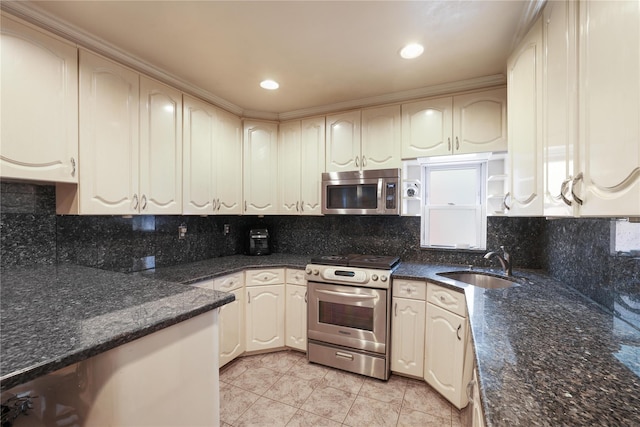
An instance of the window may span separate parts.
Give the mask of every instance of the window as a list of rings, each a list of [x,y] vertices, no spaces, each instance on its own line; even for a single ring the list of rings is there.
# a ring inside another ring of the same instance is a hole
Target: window
[[[485,199],[486,177],[486,159],[471,159],[467,157],[463,160],[453,161],[449,159],[427,159],[422,166],[422,173],[424,209],[422,210],[421,233],[421,246],[433,248],[486,249],[486,206]]]

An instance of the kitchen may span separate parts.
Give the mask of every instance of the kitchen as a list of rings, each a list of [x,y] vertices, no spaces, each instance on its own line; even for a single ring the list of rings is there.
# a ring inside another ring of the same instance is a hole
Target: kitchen
[[[90,215],[84,216],[56,215],[56,191],[55,186],[2,182],[2,268],[8,265],[69,263],[125,273],[244,253],[247,230],[257,224],[269,228],[273,252],[309,256],[321,253],[345,253],[352,252],[399,256],[403,262],[413,263],[493,266],[483,259],[484,251],[421,250],[420,245],[420,217],[412,216],[377,217],[371,216],[304,216],[266,215],[260,219],[253,215],[235,216],[147,215],[130,217]],[[619,294],[637,304],[639,267],[637,258],[613,255],[610,248],[611,220],[607,218],[569,218],[548,220],[541,216],[534,215],[525,217],[488,216],[487,251],[505,244],[512,255],[516,269],[542,269],[552,277],[565,283],[612,311],[620,311]],[[178,240],[176,230],[183,225],[187,228],[186,239]],[[225,235],[225,225],[229,225],[229,233]]]

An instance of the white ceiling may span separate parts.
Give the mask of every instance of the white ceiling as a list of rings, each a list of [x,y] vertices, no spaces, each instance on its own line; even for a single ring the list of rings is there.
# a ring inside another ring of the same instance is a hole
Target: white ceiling
[[[482,77],[504,74],[508,55],[516,39],[530,25],[532,4],[540,5],[539,1],[288,1],[71,1],[48,0],[27,3],[29,8],[40,12],[75,32],[63,31],[74,36],[79,44],[87,44],[83,34],[95,42],[116,47],[125,54],[162,71],[173,79],[187,83],[196,94],[249,116],[259,116],[258,112],[278,116],[351,105],[357,99],[360,105],[372,104],[392,94],[404,93],[409,98],[416,90]],[[407,42],[419,42],[425,46],[425,53],[417,59],[406,60],[399,57],[398,50]],[[280,81],[280,90],[267,91],[257,86],[265,77]]]

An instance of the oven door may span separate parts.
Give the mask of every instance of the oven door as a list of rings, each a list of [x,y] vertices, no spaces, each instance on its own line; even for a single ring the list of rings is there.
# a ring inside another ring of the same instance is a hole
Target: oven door
[[[387,299],[387,290],[349,286],[343,286],[314,282],[308,282],[309,299],[308,308],[308,339],[384,354],[386,350],[388,304]]]

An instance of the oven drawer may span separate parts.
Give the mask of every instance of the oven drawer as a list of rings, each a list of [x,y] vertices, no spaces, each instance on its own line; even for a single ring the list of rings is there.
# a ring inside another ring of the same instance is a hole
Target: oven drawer
[[[426,290],[427,286],[425,281],[410,280],[402,279],[393,279],[393,296],[398,297],[419,300],[425,301],[426,297]]]
[[[390,374],[390,370],[385,359],[384,355],[374,355],[334,346],[327,344],[308,341],[308,361],[334,367],[343,370],[384,380],[388,379]]]
[[[432,283],[428,283],[427,288],[427,302],[445,309],[462,317],[467,317],[467,313],[465,296],[463,292],[460,292],[444,287]]]

